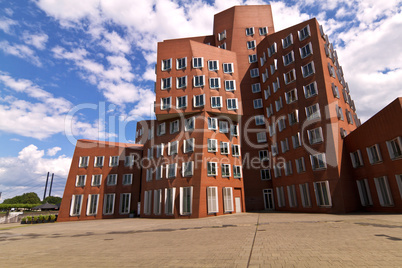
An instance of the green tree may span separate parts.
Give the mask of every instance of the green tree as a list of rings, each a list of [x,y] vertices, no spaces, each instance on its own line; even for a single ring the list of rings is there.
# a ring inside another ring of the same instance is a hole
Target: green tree
[[[5,199],[3,202],[3,204],[36,204],[41,203],[40,199],[36,193],[32,192],[28,193],[24,193],[23,195],[12,197],[14,198]]]
[[[47,203],[56,205],[61,203],[62,199],[62,198],[54,196],[49,196],[47,197],[46,197],[42,203]]]

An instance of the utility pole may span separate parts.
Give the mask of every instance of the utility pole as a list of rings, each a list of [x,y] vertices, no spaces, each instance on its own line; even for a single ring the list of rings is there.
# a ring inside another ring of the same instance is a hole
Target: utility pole
[[[49,176],[49,171],[47,174],[47,178],[44,192],[43,201],[45,199],[46,195],[47,188]]]
[[[52,187],[54,175],[54,173],[52,173],[52,176],[50,185],[49,196],[51,196]]]

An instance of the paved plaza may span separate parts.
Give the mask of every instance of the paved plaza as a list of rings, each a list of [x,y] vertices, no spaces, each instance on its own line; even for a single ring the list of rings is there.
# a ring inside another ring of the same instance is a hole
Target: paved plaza
[[[7,224],[0,225],[0,267],[165,267],[350,267],[357,266],[402,267],[402,215],[372,214],[329,215],[323,214],[263,213],[243,213],[232,215],[187,220],[143,219],[121,219],[41,224],[31,225]]]

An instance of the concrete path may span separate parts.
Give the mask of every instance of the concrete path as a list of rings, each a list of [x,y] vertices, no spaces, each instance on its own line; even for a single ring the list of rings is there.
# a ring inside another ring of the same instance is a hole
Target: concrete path
[[[342,215],[278,213],[244,213],[240,214],[189,220],[123,219],[41,224],[33,225],[6,224],[0,225],[0,267],[151,267],[351,267],[355,266],[402,267],[402,215],[384,215],[364,214]]]

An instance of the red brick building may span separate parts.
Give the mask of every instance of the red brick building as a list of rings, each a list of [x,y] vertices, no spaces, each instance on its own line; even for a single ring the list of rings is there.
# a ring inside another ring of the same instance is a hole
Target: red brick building
[[[133,181],[129,211],[139,202],[141,217],[170,218],[195,218],[247,211],[270,210],[301,212],[344,213],[361,209],[362,183],[365,168],[353,168],[349,154],[358,148],[352,137],[364,136],[349,89],[335,50],[315,18],[278,32],[274,30],[271,6],[236,6],[214,15],[213,35],[169,40],[158,43],[155,91],[156,95],[155,108],[156,119],[137,122],[136,144],[109,144],[102,154],[109,158],[124,147],[125,156],[135,152],[141,155],[140,164],[132,169]],[[127,186],[104,187],[77,186],[78,175],[94,176],[92,168],[78,168],[78,162],[85,154],[91,158],[101,155],[98,147],[91,149],[79,149],[83,141],[78,141],[63,200],[61,219],[82,219],[129,216],[121,196],[129,192]],[[400,207],[400,197],[396,196],[397,182],[402,187],[400,172],[394,169],[396,178],[388,187],[384,179],[374,179],[382,191],[392,188],[392,202],[383,193],[380,206],[374,202],[370,210],[399,211],[390,209],[391,203]],[[397,119],[387,121],[390,135],[367,136],[364,141],[375,144],[384,138],[400,143],[401,130],[392,126]],[[117,197],[113,204],[119,204],[119,213],[105,215],[105,199],[101,196],[112,192]],[[91,197],[99,194],[99,207],[104,213],[79,213],[77,202],[91,211]],[[384,161],[377,165],[378,170],[387,169],[389,165],[397,167],[397,161],[390,161]],[[374,119],[363,125],[375,125],[378,119]],[[130,172],[122,166],[119,174]],[[377,176],[392,177],[389,173]]]

